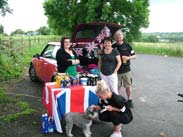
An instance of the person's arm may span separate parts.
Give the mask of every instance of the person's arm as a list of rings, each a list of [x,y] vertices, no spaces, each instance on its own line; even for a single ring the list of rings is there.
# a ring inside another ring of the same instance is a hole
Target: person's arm
[[[76,59],[71,63],[74,64],[79,64],[80,62],[80,61],[75,51],[73,49],[72,51]]]
[[[114,73],[118,73],[117,72],[119,69],[121,65],[121,59],[120,55],[117,55],[116,57],[117,63],[116,67],[114,71]]]
[[[101,110],[101,107],[97,105],[91,105],[90,108],[91,108],[98,111]]]
[[[132,60],[136,59],[136,54],[132,54],[134,55],[127,56],[127,60]]]
[[[101,55],[99,55],[98,58],[98,68],[101,73],[101,67],[102,63],[101,59]]]
[[[129,44],[130,49],[130,53],[129,57],[128,55],[126,59],[128,60],[132,60],[136,59],[136,55],[135,52],[131,46]]]
[[[113,52],[115,55],[117,63],[116,67],[114,71],[114,73],[118,74],[117,73],[117,72],[119,69],[121,65],[121,57],[119,52],[116,47],[115,49],[114,47]]]
[[[124,112],[126,108],[124,108],[125,106],[121,108],[123,109],[120,109],[116,107],[114,107],[110,105],[109,105],[104,108],[108,111],[110,111],[123,112]]]
[[[59,52],[59,55],[57,55],[57,61],[58,61],[60,65],[65,66],[75,65],[79,63],[79,62],[78,58],[77,60],[73,60],[71,59],[69,54],[62,50],[62,51]]]
[[[113,102],[115,105],[115,107],[110,105],[107,106],[107,110],[110,111],[123,112],[127,109],[126,108],[124,101],[126,101],[126,99],[120,95],[114,95]]]

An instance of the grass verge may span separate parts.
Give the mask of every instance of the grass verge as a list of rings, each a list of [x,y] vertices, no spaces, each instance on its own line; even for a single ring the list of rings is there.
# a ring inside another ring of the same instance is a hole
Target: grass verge
[[[0,121],[4,121],[9,122],[15,121],[18,118],[24,115],[30,115],[35,112],[36,112],[36,110],[31,108],[27,102],[19,101],[20,100],[15,100],[7,96],[6,92],[1,88],[0,89],[0,111],[1,109],[0,116],[1,114],[0,119]]]
[[[133,47],[136,52],[136,53],[147,54],[163,55],[172,56],[179,57],[183,57],[183,43],[147,43],[139,42],[135,42],[134,44],[133,42]]]

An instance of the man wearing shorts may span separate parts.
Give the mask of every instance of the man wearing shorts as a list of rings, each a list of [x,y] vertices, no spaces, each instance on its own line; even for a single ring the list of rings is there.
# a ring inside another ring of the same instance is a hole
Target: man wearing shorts
[[[123,40],[123,34],[121,30],[119,30],[114,34],[114,38],[116,42],[113,46],[113,49],[115,46],[118,50],[121,56],[122,64],[119,70],[118,71],[118,89],[119,91],[123,84],[124,88],[125,86],[127,96],[128,98],[128,102],[131,108],[133,108],[132,95],[131,96],[132,92],[132,87],[131,89],[132,81],[132,75],[130,65],[130,60],[136,59],[136,56],[134,51],[131,46],[131,45],[127,44],[129,43],[124,43]]]

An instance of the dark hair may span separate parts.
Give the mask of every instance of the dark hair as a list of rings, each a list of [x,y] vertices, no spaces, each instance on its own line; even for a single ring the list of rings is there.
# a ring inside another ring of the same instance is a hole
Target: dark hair
[[[104,41],[110,41],[112,44],[112,40],[113,41],[111,37],[104,37],[103,41],[101,42],[104,43]]]
[[[69,37],[65,36],[66,37],[62,37],[60,43],[61,41],[61,48],[65,49],[64,48],[64,43],[65,39],[71,39]]]

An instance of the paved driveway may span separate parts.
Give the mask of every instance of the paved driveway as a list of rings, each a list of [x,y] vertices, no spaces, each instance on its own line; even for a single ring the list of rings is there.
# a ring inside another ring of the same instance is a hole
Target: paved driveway
[[[178,103],[177,100],[181,98],[177,96],[177,92],[183,92],[183,58],[165,57],[161,56],[147,55],[137,55],[137,59],[132,62],[132,67],[134,79],[133,80],[133,95],[135,106],[133,110],[134,119],[132,123],[123,126],[122,131],[123,137],[159,137],[160,133],[166,134],[166,137],[183,137],[183,103]],[[37,109],[39,113],[35,113],[38,114],[32,118],[38,121],[32,126],[27,125],[25,126],[20,123],[17,123],[19,126],[14,125],[16,122],[10,125],[4,126],[0,128],[0,132],[2,137],[33,137],[66,137],[65,134],[54,133],[45,135],[41,133],[41,111],[45,111],[41,102],[41,101],[34,98],[26,98],[26,101],[29,101],[32,106]],[[12,86],[6,87],[8,92],[14,93],[27,94],[41,98],[43,85],[44,84],[31,82],[26,74],[19,83],[18,81],[16,84],[9,84]],[[92,133],[92,137],[109,137],[113,130],[113,127],[111,123],[94,123],[91,128]],[[73,134],[77,137],[83,137],[82,131],[78,128],[74,127]],[[6,128],[12,132],[7,132]],[[124,92],[121,94],[125,95]]]
[[[132,67],[134,78],[133,92],[133,96],[135,103],[135,107],[133,110],[134,118],[134,122],[124,127],[122,131],[125,137],[158,137],[160,133],[165,133],[169,137],[183,137],[183,103],[178,103],[177,100],[182,98],[177,97],[177,92],[183,92],[183,58],[165,57],[161,56],[145,55],[138,55],[137,59],[132,62]]]
[[[132,69],[134,78],[133,81],[133,95],[135,106],[133,110],[134,119],[132,123],[123,126],[122,133],[124,137],[159,137],[161,132],[168,137],[183,137],[183,103],[178,103],[176,99],[182,99],[177,96],[177,92],[183,92],[183,58],[166,57],[162,56],[146,55],[137,55],[137,59],[132,61]],[[98,124],[92,124],[92,137],[109,137],[112,131],[112,124],[107,124],[102,123]],[[124,91],[122,94],[125,96]]]

